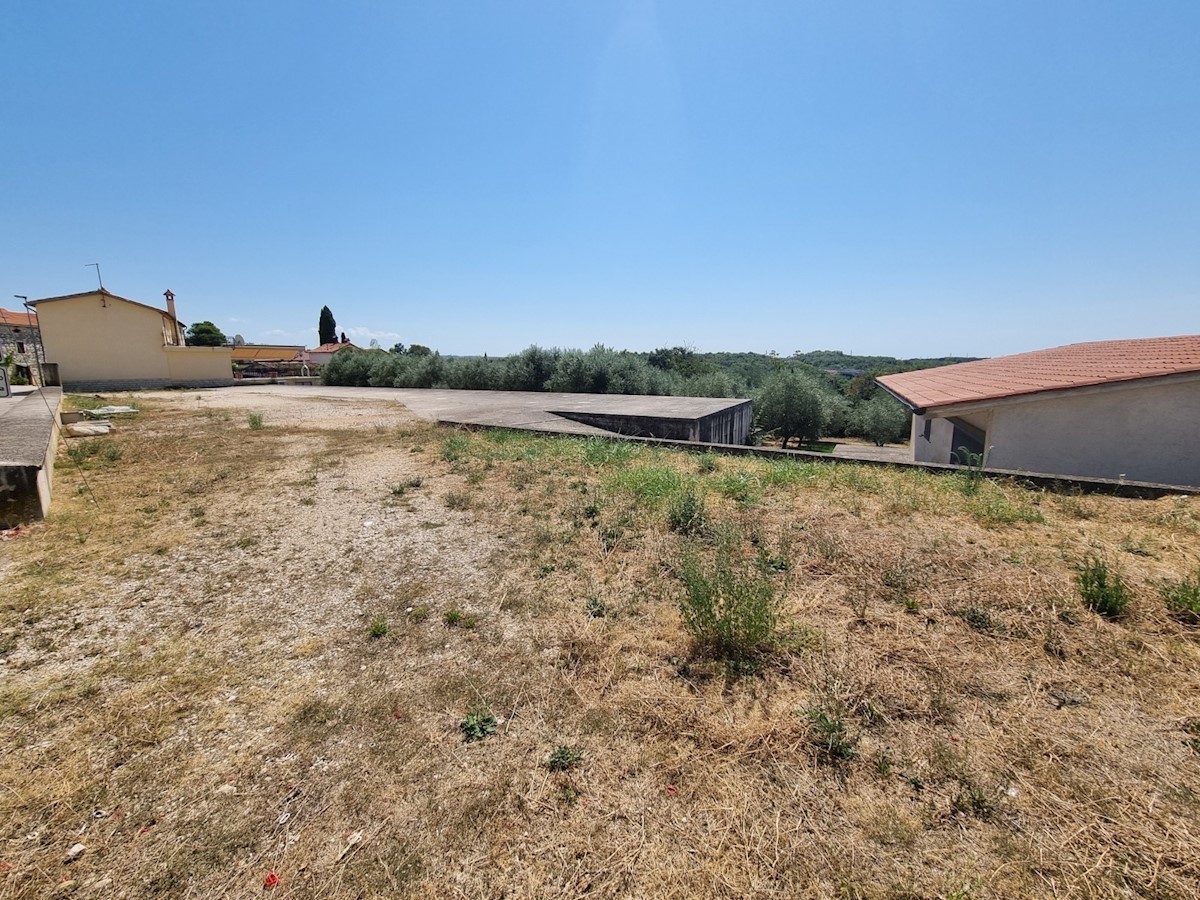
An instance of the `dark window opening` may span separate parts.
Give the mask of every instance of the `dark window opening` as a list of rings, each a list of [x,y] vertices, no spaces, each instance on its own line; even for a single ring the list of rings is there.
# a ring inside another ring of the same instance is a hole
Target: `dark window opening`
[[[16,344],[16,352],[23,354],[25,351],[25,346],[23,342],[18,341]]]
[[[927,441],[931,440],[931,431],[932,419],[925,419],[923,429],[923,438]]]
[[[951,462],[961,465],[982,465],[985,452],[986,433],[964,421],[950,417],[953,428],[951,448]]]

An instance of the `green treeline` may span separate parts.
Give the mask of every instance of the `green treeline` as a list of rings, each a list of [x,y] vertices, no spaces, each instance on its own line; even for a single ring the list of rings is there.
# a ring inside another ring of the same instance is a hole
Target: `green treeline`
[[[782,437],[811,438],[810,432],[823,437],[858,435],[880,442],[906,439],[909,413],[875,386],[877,375],[963,361],[959,358],[908,360],[871,356],[852,356],[836,351],[818,351],[785,357],[754,353],[698,353],[686,347],[661,348],[649,353],[618,351],[599,344],[588,350],[530,347],[511,357],[445,357],[421,345],[397,345],[390,350],[353,348],[339,351],[321,371],[322,383],[332,385],[690,396],[701,397],[755,398],[759,428]],[[808,417],[800,428],[794,420],[798,406],[805,407]],[[804,403],[776,400],[799,392],[805,393]]]

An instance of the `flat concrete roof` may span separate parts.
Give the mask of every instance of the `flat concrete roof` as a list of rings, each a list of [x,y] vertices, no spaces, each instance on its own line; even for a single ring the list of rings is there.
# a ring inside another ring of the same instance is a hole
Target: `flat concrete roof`
[[[0,466],[39,467],[44,465],[53,436],[55,419],[62,396],[62,388],[14,388],[13,397],[0,398]]]
[[[745,399],[530,392],[346,387],[289,385],[245,385],[211,390],[269,394],[275,396],[315,396],[331,398],[397,401],[422,418],[454,424],[517,428],[568,434],[612,436],[612,432],[565,418],[557,412],[688,420],[696,420],[748,403]]]

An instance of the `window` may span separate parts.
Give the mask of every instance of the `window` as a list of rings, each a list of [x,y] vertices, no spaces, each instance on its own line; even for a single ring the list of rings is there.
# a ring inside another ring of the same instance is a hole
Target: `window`
[[[25,343],[18,341],[16,344],[16,352],[22,355],[25,351]]]

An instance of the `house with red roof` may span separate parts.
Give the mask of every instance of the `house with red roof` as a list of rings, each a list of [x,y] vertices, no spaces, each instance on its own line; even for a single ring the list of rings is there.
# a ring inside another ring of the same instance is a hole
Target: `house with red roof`
[[[1174,337],[1090,342],[880,377],[878,383],[913,411],[912,450],[915,462],[974,464],[979,459],[988,468],[1056,475],[1093,477],[1200,487],[1200,334]]]
[[[17,383],[39,384],[40,372],[38,353],[40,337],[36,314],[25,312],[15,312],[0,307],[0,364],[7,360],[10,368],[10,377]]]
[[[305,351],[301,355],[305,362],[314,366],[321,366],[329,362],[335,354],[343,350],[353,348],[357,349],[353,343],[347,340],[338,342],[326,343]]]

